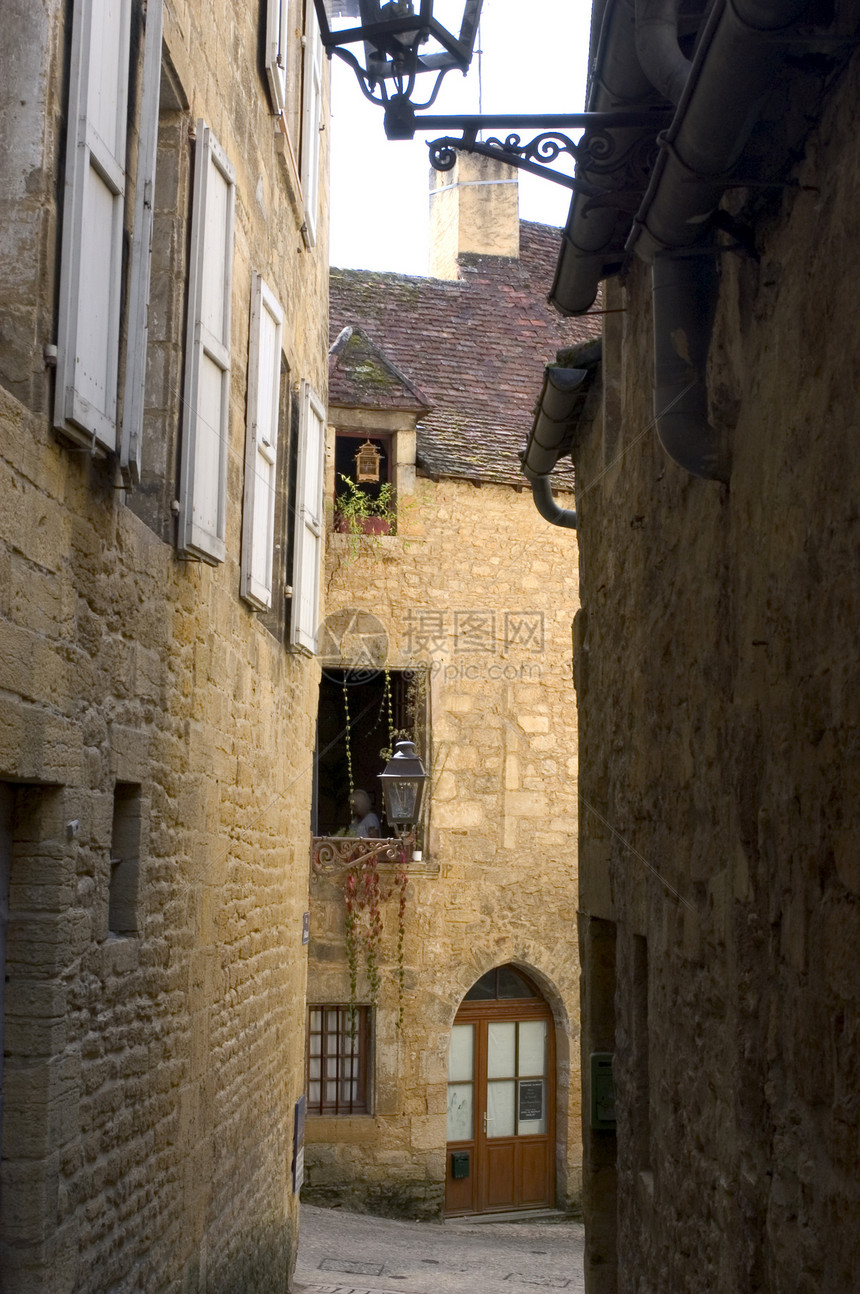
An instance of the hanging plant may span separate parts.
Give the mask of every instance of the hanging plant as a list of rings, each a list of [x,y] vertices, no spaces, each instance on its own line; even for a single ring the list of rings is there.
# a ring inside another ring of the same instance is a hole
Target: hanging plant
[[[369,1000],[372,1006],[378,1006],[380,982],[380,955],[383,930],[382,907],[396,894],[398,898],[396,955],[397,961],[398,1005],[397,1029],[401,1027],[403,1019],[403,998],[405,982],[404,951],[406,899],[408,876],[406,869],[406,841],[403,842],[400,860],[390,886],[384,885],[379,869],[379,851],[371,846],[369,841],[356,842],[356,860],[348,867],[344,882],[345,914],[345,943],[349,981],[349,1004],[351,1028],[355,1030],[359,967],[361,963],[367,979]]]

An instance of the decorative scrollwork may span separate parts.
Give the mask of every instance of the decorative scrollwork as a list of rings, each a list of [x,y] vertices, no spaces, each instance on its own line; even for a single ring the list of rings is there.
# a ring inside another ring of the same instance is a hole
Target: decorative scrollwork
[[[450,171],[454,168],[457,158],[457,148],[461,141],[445,138],[440,138],[429,143],[430,162],[433,169],[442,172]]]
[[[497,137],[491,137],[485,141],[488,146],[507,154],[513,154],[524,159],[547,163],[555,161],[561,153],[566,153],[575,158],[578,156],[578,147],[566,136],[558,132],[552,131],[542,133],[527,143],[522,143],[519,135],[511,133],[503,140]]]
[[[375,858],[377,862],[398,864],[404,862],[412,837],[401,839],[374,839],[349,837],[313,837],[311,851],[311,867],[314,876],[334,875],[352,866],[359,866],[368,859]]]

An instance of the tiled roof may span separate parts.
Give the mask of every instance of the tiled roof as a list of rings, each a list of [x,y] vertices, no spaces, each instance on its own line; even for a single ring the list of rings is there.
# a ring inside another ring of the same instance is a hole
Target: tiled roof
[[[331,404],[378,410],[394,410],[427,411],[432,404],[421,392],[358,327],[350,326],[343,329],[330,349],[329,400]]]
[[[347,327],[356,328],[406,384],[432,407],[418,424],[418,465],[429,476],[465,478],[483,482],[523,483],[519,457],[532,424],[535,404],[542,386],[544,365],[555,358],[556,351],[599,334],[601,322],[592,318],[562,319],[546,300],[557,260],[560,232],[556,228],[521,221],[520,258],[461,256],[459,282],[388,273],[331,269],[330,306],[332,341]],[[349,386],[335,356],[332,361],[330,402],[355,406],[356,395],[364,408],[398,408],[404,405],[375,403],[370,387]],[[572,467],[568,462],[553,474],[560,484],[572,484]],[[392,399],[386,383],[381,398]]]

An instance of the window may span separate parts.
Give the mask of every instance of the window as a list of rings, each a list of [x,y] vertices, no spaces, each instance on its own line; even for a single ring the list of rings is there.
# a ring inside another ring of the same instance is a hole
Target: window
[[[355,642],[367,644],[369,655],[374,651],[373,630],[380,627],[377,618],[351,610],[327,616],[320,648],[324,669],[320,684],[316,761],[314,835],[333,836],[350,825],[350,770],[354,788],[363,790],[370,796],[372,809],[382,821],[382,835],[387,838],[397,834],[384,822],[378,776],[383,771],[394,743],[400,736],[412,739],[427,762],[427,674],[425,670],[369,669],[358,664],[355,669],[330,668],[326,661]]]
[[[272,607],[272,587],[281,364],[281,341],[283,314],[279,304],[260,276],[256,274],[252,288],[248,382],[247,417],[241,583],[241,595],[260,610]]]
[[[108,927],[111,934],[125,936],[137,934],[139,925],[138,912],[141,829],[141,788],[139,784],[117,782],[115,787],[111,844]]]
[[[204,121],[197,122],[191,238],[179,524],[179,548],[214,564],[225,557],[227,460],[228,452],[233,238],[235,171]]]
[[[308,1046],[308,1113],[319,1115],[344,1115],[369,1113],[370,1107],[370,1008],[366,1006],[312,1006],[309,1011]]]
[[[163,0],[148,0],[147,7],[133,233],[132,238],[129,289],[127,356],[120,463],[131,484],[140,484],[147,352],[152,239],[155,205],[155,182],[159,135],[159,117],[162,50]]]
[[[334,520],[335,529],[343,532],[372,534],[389,533],[394,529],[393,464],[393,437],[385,435],[376,436],[366,432],[354,433],[338,432],[335,437]],[[373,474],[358,470],[362,461],[370,462],[375,458],[377,479],[360,479]],[[347,512],[345,517],[338,509],[338,500],[346,500]],[[364,496],[360,507],[356,507],[356,499]]]
[[[303,101],[301,147],[301,183],[304,200],[306,242],[311,246],[315,244],[318,209],[321,134],[324,127],[322,112],[323,48],[317,20],[312,0],[306,0],[305,41],[303,80]]]
[[[319,588],[321,560],[323,502],[324,409],[319,399],[306,381],[302,385],[297,458],[292,607],[290,642],[312,653],[316,652],[316,638],[319,615]]]
[[[57,375],[54,425],[81,443],[114,450],[117,442],[117,396],[124,209],[130,6],[120,0],[74,0],[59,297]]]
[[[152,199],[152,245],[159,253],[151,258],[145,241],[139,251],[150,284],[135,288],[135,244],[132,248],[129,311],[129,350],[128,361],[122,432],[121,462],[127,480],[138,486],[127,494],[127,505],[164,543],[175,544],[178,523],[174,508],[178,493],[177,479],[182,431],[189,243],[193,181],[193,156],[188,144],[192,121],[184,88],[164,44],[153,80],[159,85],[154,195]],[[152,7],[150,3],[144,60],[144,95],[148,86]],[[133,343],[136,310],[143,306],[144,342]],[[142,396],[143,407],[140,423],[133,403]],[[131,394],[130,386],[141,381],[144,387]]]

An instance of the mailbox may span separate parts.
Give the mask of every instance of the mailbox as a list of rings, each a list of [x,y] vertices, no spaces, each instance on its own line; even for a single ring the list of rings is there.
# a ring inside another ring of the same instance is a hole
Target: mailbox
[[[469,1152],[463,1151],[451,1153],[451,1172],[453,1180],[467,1179],[470,1174],[470,1162]]]
[[[590,1057],[591,1101],[591,1129],[596,1130],[614,1131],[616,1127],[615,1096],[615,1088],[612,1070],[613,1057],[611,1053],[592,1053]]]

